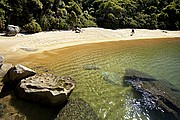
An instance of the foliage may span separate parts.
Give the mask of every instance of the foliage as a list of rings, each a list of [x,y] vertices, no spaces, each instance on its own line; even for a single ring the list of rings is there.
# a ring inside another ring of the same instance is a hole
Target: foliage
[[[5,29],[5,11],[1,9],[0,10],[0,31],[6,30]]]
[[[176,30],[180,29],[180,0],[1,0],[0,5],[0,30],[4,30],[8,24],[12,24],[17,25],[21,27],[30,23],[34,20],[41,26],[42,30],[63,29],[68,29],[73,26],[85,27],[96,26],[113,29],[124,28],[139,28],[156,29],[158,28],[163,29],[167,29]]]
[[[25,25],[24,24],[24,29],[29,33],[35,33],[43,31],[42,30],[39,24],[34,20],[31,21],[31,22]]]

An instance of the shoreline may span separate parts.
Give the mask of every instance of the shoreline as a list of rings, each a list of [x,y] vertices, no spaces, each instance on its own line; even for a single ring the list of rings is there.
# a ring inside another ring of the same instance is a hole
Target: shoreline
[[[13,37],[0,36],[0,54],[4,56],[7,60],[14,58],[21,58],[29,55],[57,49],[72,46],[94,43],[109,42],[114,41],[135,40],[151,39],[166,38],[179,38],[180,36],[180,31],[155,30],[141,29],[135,29],[135,32],[132,36],[131,30],[133,29],[121,29],[115,30],[100,28],[82,28],[82,33],[76,33],[73,31],[53,31],[43,32],[32,34],[23,34],[19,33],[19,34]]]

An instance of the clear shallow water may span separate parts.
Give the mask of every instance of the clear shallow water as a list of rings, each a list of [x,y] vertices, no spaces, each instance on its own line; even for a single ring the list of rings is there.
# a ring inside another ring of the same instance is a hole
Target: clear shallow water
[[[60,75],[65,75],[70,76],[76,79],[77,85],[71,96],[73,98],[79,97],[82,98],[89,103],[92,108],[93,108],[100,118],[105,119],[115,120],[126,119],[128,120],[133,119],[140,119],[144,120],[155,119],[164,119],[167,117],[162,115],[158,116],[158,112],[155,113],[143,110],[138,106],[138,103],[135,104],[133,100],[134,93],[132,91],[131,87],[127,87],[123,86],[123,76],[126,69],[131,68],[140,71],[144,72],[153,76],[158,79],[162,79],[166,80],[172,84],[180,90],[180,38],[174,39],[161,39],[147,40],[125,41],[113,42],[94,44],[90,44],[71,47],[43,53],[43,57],[41,56],[35,56],[38,57],[40,62],[43,58],[43,63],[47,68],[51,69],[53,73]],[[94,65],[100,68],[96,70],[86,70],[82,68],[86,65]],[[103,80],[108,74],[108,80]]]

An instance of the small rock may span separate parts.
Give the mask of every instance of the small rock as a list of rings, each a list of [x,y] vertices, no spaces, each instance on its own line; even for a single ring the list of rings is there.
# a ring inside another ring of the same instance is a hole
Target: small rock
[[[12,64],[3,64],[0,69],[0,82],[6,74],[7,74],[8,70],[12,68]]]
[[[83,68],[85,70],[97,70],[101,68],[95,65],[84,65]]]
[[[0,93],[1,93],[4,85],[2,79],[3,81],[4,76],[6,75],[8,70],[12,67],[12,64],[3,64],[0,69]]]
[[[31,77],[21,80],[20,84],[17,87],[17,94],[22,98],[37,102],[50,105],[52,106],[57,105],[59,105],[65,102],[68,98],[71,93],[75,87],[75,82],[72,78],[64,76],[63,77],[55,76],[51,74],[38,74],[40,75],[35,75]]]
[[[80,28],[76,27],[75,29],[75,33],[81,33],[82,31]]]

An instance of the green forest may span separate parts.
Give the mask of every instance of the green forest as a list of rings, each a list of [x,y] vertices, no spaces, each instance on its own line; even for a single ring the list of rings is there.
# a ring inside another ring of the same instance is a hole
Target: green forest
[[[153,29],[157,29],[180,30],[180,0],[0,0],[0,31],[5,30],[6,26],[10,24],[19,26],[26,31],[32,33],[43,31],[54,30],[65,30],[69,29],[74,26],[83,27],[94,27],[98,26],[99,27],[111,29],[128,28],[140,28]]]

